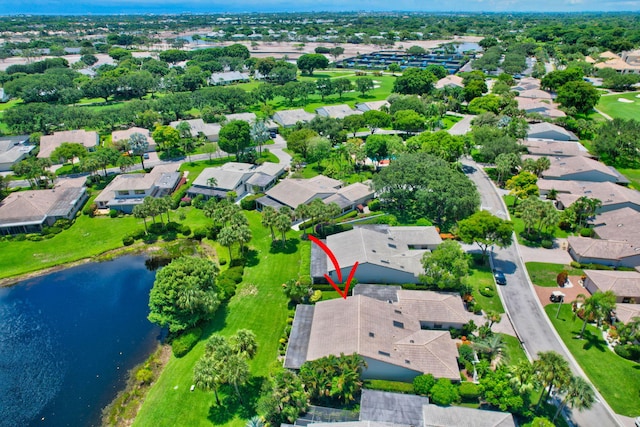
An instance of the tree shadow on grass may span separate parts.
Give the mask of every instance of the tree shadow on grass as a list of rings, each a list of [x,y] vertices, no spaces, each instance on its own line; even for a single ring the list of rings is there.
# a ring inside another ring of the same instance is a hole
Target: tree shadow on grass
[[[298,245],[301,241],[297,238],[289,238],[283,246],[282,240],[276,240],[271,243],[269,253],[273,254],[277,254],[281,253],[286,254],[291,254],[295,253],[298,249]]]
[[[607,346],[601,337],[595,334],[591,330],[586,329],[583,335],[583,339],[585,342],[582,348],[587,351],[594,347],[601,352],[604,352],[608,350]],[[574,339],[580,339],[576,337],[578,337],[580,333],[579,329],[578,331],[574,331],[576,338]]]
[[[250,249],[245,251],[245,253],[243,257],[245,261],[244,265],[246,266],[244,267],[253,267],[259,264],[260,261],[258,251],[254,249]]]
[[[240,393],[242,397],[242,404],[233,387],[229,385],[222,386],[220,392],[226,396],[222,398],[220,406],[214,404],[209,409],[208,419],[215,425],[225,424],[237,415],[241,418],[248,419],[256,415],[256,408],[264,384],[266,380],[264,377],[252,377],[248,383],[240,388]]]

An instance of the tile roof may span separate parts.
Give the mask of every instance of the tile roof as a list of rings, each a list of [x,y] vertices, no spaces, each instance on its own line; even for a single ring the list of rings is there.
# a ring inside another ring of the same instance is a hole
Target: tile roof
[[[517,427],[513,415],[509,413],[454,406],[443,407],[431,404],[423,406],[422,426],[427,427]]]
[[[594,230],[597,236],[601,239],[633,242],[640,246],[640,212],[628,207],[623,208],[599,214],[592,222],[594,225]]]
[[[357,353],[362,356],[398,366],[421,373],[430,373],[439,378],[459,379],[459,371],[457,365],[457,348],[448,331],[422,330],[417,318],[400,310],[398,306],[359,295],[341,299],[318,302],[315,306],[306,360],[315,360],[332,354],[338,356],[342,353],[347,354]]]
[[[429,403],[429,398],[415,395],[395,393],[363,389],[360,405],[360,420],[391,423],[396,423],[414,426],[422,426],[422,407]]]
[[[333,105],[320,107],[315,110],[318,115],[329,117],[336,119],[341,119],[350,115],[362,114],[362,111],[357,110],[353,110],[349,105],[345,104],[341,104],[339,105]]]
[[[601,292],[605,292],[609,290],[613,291],[613,293],[619,296],[629,296],[631,297],[640,296],[640,273],[636,271],[617,271],[595,270],[584,270],[584,273],[594,284]]]
[[[282,110],[275,113],[272,118],[276,122],[285,127],[294,126],[298,122],[308,122],[312,120],[315,116],[315,114],[309,113],[302,109],[295,109],[291,110]]]
[[[136,127],[132,127],[126,130],[114,131],[112,133],[112,141],[115,142],[123,140],[128,140],[134,133],[138,133],[144,135],[147,139],[150,147],[156,144],[149,130],[145,128]]]
[[[467,323],[471,318],[465,308],[459,293],[407,290],[397,290],[398,305],[405,311],[425,322],[444,323]]]
[[[79,143],[88,149],[95,148],[99,143],[99,136],[97,132],[93,131],[86,131],[82,129],[79,130],[75,130],[56,132],[52,135],[45,135],[40,138],[40,150],[37,158],[46,158],[50,157],[52,152],[64,142],[75,143]]]
[[[577,175],[584,178],[593,176],[593,180],[597,182],[607,181],[614,182],[618,182],[620,178],[620,174],[616,170],[609,167],[599,161],[583,156],[547,156],[550,161],[550,167],[542,173],[543,178],[548,179],[562,180],[569,179],[573,176]],[[524,156],[536,159],[541,156]]]
[[[568,239],[569,246],[574,250],[577,255],[583,258],[600,259],[604,260],[619,261],[625,258],[639,256],[640,254],[640,247],[628,242],[624,242],[608,240],[603,240],[573,236],[569,236]]]
[[[195,136],[201,133],[207,137],[215,137],[218,135],[222,125],[215,123],[205,123],[203,119],[192,119],[188,120],[174,121],[170,122],[170,127],[176,128],[182,122],[186,122],[190,124],[191,130],[191,134]]]
[[[268,197],[277,201],[294,209],[299,205],[308,203],[316,198],[324,199],[338,192],[336,186],[342,185],[339,181],[331,180],[330,178],[322,179],[315,178],[309,179],[285,179],[266,192]]]
[[[447,75],[447,76],[439,80],[435,83],[435,88],[437,89],[441,89],[447,86],[464,87],[463,80],[462,78],[456,75]]]
[[[387,107],[390,105],[388,101],[385,100],[381,101],[376,101],[357,103],[355,108],[363,112],[364,112],[372,110],[381,110],[382,107]]]
[[[598,199],[602,202],[603,207],[612,207],[617,205],[630,204],[637,206],[640,211],[640,192],[611,182],[591,182],[585,181],[538,179],[537,184],[542,193],[547,192],[553,189],[559,192],[557,198],[565,207],[569,206],[582,196]]]
[[[540,100],[542,99],[546,100],[550,100],[552,99],[552,95],[548,92],[540,89],[527,89],[529,90],[524,90],[519,92],[518,95],[519,97],[524,98],[536,99]]]
[[[588,151],[583,145],[576,141],[558,141],[542,140],[526,139],[521,143],[526,146],[529,153],[533,155],[550,157],[553,156],[588,156],[590,155]]]
[[[634,304],[618,303],[615,310],[616,318],[621,322],[625,324],[628,323],[636,318],[640,318],[640,304]]]
[[[181,175],[178,171],[180,165],[170,164],[156,165],[149,173],[138,173],[122,174],[115,177],[94,200],[97,202],[109,202],[117,198],[117,192],[126,190],[131,191],[142,190],[146,191],[155,186],[159,188],[173,188]]]
[[[536,139],[540,134],[545,134],[551,132],[559,134],[560,138],[550,138],[552,139],[561,140],[578,141],[579,139],[573,132],[569,131],[562,127],[557,125],[545,122],[530,124],[528,132],[528,137],[532,139]]]

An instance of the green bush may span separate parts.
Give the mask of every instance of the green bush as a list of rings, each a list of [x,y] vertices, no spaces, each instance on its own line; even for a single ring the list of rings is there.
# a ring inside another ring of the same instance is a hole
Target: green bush
[[[180,206],[181,199],[185,196],[189,187],[188,185],[182,185],[179,189],[178,191],[174,192],[172,196],[171,197],[171,208],[175,210],[176,209]]]
[[[451,381],[445,378],[440,378],[436,383],[431,389],[430,396],[432,402],[437,405],[442,406],[447,406],[459,400],[459,396],[457,387],[452,384]]]
[[[458,392],[463,402],[477,403],[478,399],[480,395],[480,389],[478,385],[471,382],[463,382],[459,385]]]
[[[495,294],[494,290],[493,289],[488,287],[484,287],[479,290],[480,294],[485,297],[490,298],[494,296]]]
[[[190,227],[186,225],[182,225],[182,226],[180,229],[180,233],[184,235],[185,236],[189,236],[191,233],[191,229]]]
[[[133,244],[135,241],[135,240],[131,235],[127,235],[123,237],[122,241],[125,246],[129,246]]]
[[[315,303],[321,300],[322,298],[322,291],[318,290],[315,290],[309,300],[310,303]]]
[[[218,278],[216,283],[220,292],[220,298],[225,301],[228,300],[235,295],[237,284],[235,281],[227,277]]]
[[[153,376],[153,371],[147,368],[140,368],[136,373],[136,379],[139,383],[144,384],[150,384],[153,380],[154,374]]]
[[[474,353],[473,348],[469,345],[461,345],[458,349],[459,355],[459,359],[460,361],[469,362],[473,362],[474,360]]]
[[[118,211],[114,209],[110,209],[109,214],[110,218],[114,218],[118,217],[119,213]]]
[[[54,223],[54,227],[57,227],[65,230],[69,228],[72,224],[72,221],[68,219],[66,219],[62,218],[64,219],[59,219]]]
[[[51,235],[55,235],[60,233],[61,231],[62,233],[62,228],[58,227],[54,225],[55,226],[48,227],[44,227],[42,233],[44,236]]]
[[[220,274],[219,278],[227,278],[232,280],[237,284],[238,284],[243,281],[242,280],[244,271],[244,267],[240,266],[234,266],[236,267],[231,267]]]
[[[207,229],[207,233],[206,237],[210,240],[216,240],[219,233],[222,227],[216,224],[208,226]]]
[[[174,221],[170,221],[165,224],[165,230],[170,231],[180,231],[182,226],[182,225]]]
[[[419,226],[432,226],[433,224],[431,221],[426,218],[420,218],[416,221],[416,225]]]
[[[422,395],[428,395],[433,387],[436,383],[434,376],[430,374],[420,375],[415,377],[413,381],[413,386],[415,393]]]
[[[40,234],[33,233],[31,234],[27,234],[26,237],[27,240],[33,241],[35,242],[44,240],[44,236]]]
[[[375,212],[380,211],[381,207],[381,204],[379,200],[377,199],[372,199],[368,204],[369,209],[371,212]]]
[[[299,277],[298,281],[299,281],[301,285],[306,286],[311,286],[312,284],[312,277],[309,275],[303,275]]]
[[[582,264],[576,261],[571,261],[570,264],[572,268],[577,269],[582,268]]]
[[[219,264],[222,266],[227,264],[227,259],[222,258],[222,259],[219,260]]]
[[[240,203],[241,208],[245,210],[255,210],[256,208],[256,200],[265,195],[263,193],[259,193],[257,194],[253,194],[246,197],[241,200]]]
[[[378,380],[364,380],[364,388],[368,389],[399,393],[410,394],[414,394],[414,389],[412,384],[403,382],[396,381]]]
[[[148,229],[149,233],[154,234],[160,234],[164,232],[165,231],[165,227],[164,224],[160,223],[153,223],[149,225]]]
[[[202,331],[200,328],[193,328],[186,331],[172,341],[172,349],[173,353],[177,358],[182,357],[188,353],[197,343],[201,337]]]
[[[194,240],[200,241],[206,237],[207,237],[207,229],[206,229],[202,227],[194,230],[193,235],[194,236],[192,236]]]
[[[145,237],[146,233],[144,229],[138,229],[130,234],[130,236],[134,238],[136,240],[142,239]]]
[[[546,249],[550,249],[553,247],[553,243],[551,240],[545,239],[541,241],[541,246]]]
[[[91,204],[84,205],[86,206],[82,209],[82,213],[85,215],[92,217],[95,215],[95,211],[97,210],[97,206],[95,203],[91,203]]]
[[[593,233],[593,229],[589,228],[582,228],[579,233],[581,237],[592,237]]]
[[[634,344],[626,344],[624,345],[616,345],[614,349],[616,354],[618,354],[620,357],[640,363],[640,345]]]

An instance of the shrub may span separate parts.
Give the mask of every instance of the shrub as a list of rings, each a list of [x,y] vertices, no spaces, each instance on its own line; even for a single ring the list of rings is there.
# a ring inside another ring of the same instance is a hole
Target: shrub
[[[206,237],[207,237],[207,229],[202,227],[194,230],[193,235],[194,236],[192,236],[194,240],[200,241]]]
[[[365,380],[364,384],[364,388],[368,389],[399,393],[411,394],[415,393],[412,384],[403,382],[382,380],[375,380],[371,379],[369,380]]]
[[[190,227],[186,225],[182,225],[182,226],[180,229],[180,233],[184,235],[185,236],[189,236],[191,233],[191,229]]]
[[[571,267],[577,269],[582,268],[582,264],[576,261],[571,261],[570,264]]]
[[[243,277],[244,267],[242,266],[234,266],[221,273],[219,277],[222,278],[227,278],[233,281],[237,284],[241,282]]]
[[[42,234],[46,236],[48,235],[52,235],[59,234],[61,231],[62,233],[62,228],[58,227],[54,225],[55,226],[48,227],[44,227],[42,233]]]
[[[431,389],[430,397],[432,402],[437,405],[443,406],[447,406],[459,400],[458,390],[451,382],[451,381],[445,378],[440,378]]]
[[[469,345],[463,344],[458,348],[459,356],[460,361],[469,362],[473,362],[474,360],[474,353],[473,348]]]
[[[138,229],[130,234],[130,236],[134,238],[136,240],[142,239],[145,237],[146,233],[144,229]]]
[[[139,383],[144,384],[149,384],[152,382],[153,378],[153,371],[147,368],[140,368],[136,373],[136,379]]]
[[[178,223],[173,221],[172,221],[165,223],[165,230],[170,231],[179,231],[181,228],[181,224]]]
[[[222,266],[227,264],[227,260],[223,258],[224,259],[220,259],[219,262],[219,264]]]
[[[32,233],[33,234],[28,234],[26,235],[26,239],[30,240],[35,242],[44,240],[44,236],[40,234]]]
[[[553,247],[553,243],[552,241],[547,239],[543,239],[541,242],[541,246],[546,249],[550,249]]]
[[[83,214],[88,216],[93,217],[95,214],[96,209],[97,211],[97,205],[94,203],[92,203],[85,206],[82,211]]]
[[[264,196],[264,194],[263,193],[260,193],[256,194],[250,195],[242,199],[240,203],[241,208],[245,210],[255,210],[256,208],[256,200],[259,198]]]
[[[110,209],[109,214],[110,218],[114,218],[118,217],[119,213],[118,211],[114,209]]]
[[[311,286],[312,284],[312,277],[309,275],[303,275],[298,278],[298,282],[299,281],[301,285],[306,286]]]
[[[620,357],[637,362],[640,362],[640,345],[628,344],[620,345],[615,346],[614,350]]]
[[[135,241],[135,239],[130,235],[127,235],[122,238],[123,245],[128,246],[132,245]]]
[[[68,219],[59,219],[54,223],[54,227],[58,227],[65,230],[69,228],[72,224],[72,221]]]
[[[593,229],[589,228],[582,228],[579,233],[581,237],[592,237],[593,233]]]
[[[165,229],[164,224],[160,223],[153,223],[149,225],[148,229],[149,233],[154,234],[161,234]]]
[[[423,395],[428,395],[436,382],[434,376],[430,374],[420,375],[414,378],[413,382],[413,386],[415,393]]]
[[[220,277],[216,282],[221,295],[219,296],[223,300],[229,300],[233,295],[234,297],[237,285],[235,281],[227,277]]]
[[[563,287],[565,284],[568,278],[568,272],[565,270],[564,270],[557,274],[557,276],[556,281],[558,285],[558,286]]]
[[[199,340],[203,331],[199,328],[193,328],[186,331],[172,341],[172,348],[173,354],[177,357],[182,357],[188,353],[195,345]]]
[[[490,298],[494,296],[495,294],[494,290],[493,289],[488,287],[484,287],[479,290],[480,294],[484,296],[485,297]]]
[[[182,185],[178,191],[174,192],[172,196],[171,197],[171,208],[175,210],[179,207],[182,200],[186,195],[187,191],[189,187],[188,185]]]
[[[433,224],[429,219],[425,218],[420,218],[416,221],[416,225],[419,226],[432,226]]]
[[[219,233],[222,227],[216,224],[212,225],[210,225],[207,229],[207,233],[206,237],[210,240],[216,240]]]
[[[369,210],[372,212],[380,211],[381,207],[380,201],[377,199],[372,199],[368,204]]]
[[[458,391],[461,399],[465,402],[469,402],[476,403],[480,395],[480,391],[479,386],[471,382],[462,382],[459,386]]]
[[[322,291],[320,290],[315,290],[309,300],[310,303],[315,303],[321,300],[322,296]]]

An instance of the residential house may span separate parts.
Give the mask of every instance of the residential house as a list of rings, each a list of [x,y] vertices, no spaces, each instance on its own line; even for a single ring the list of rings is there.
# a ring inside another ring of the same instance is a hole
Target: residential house
[[[219,167],[206,168],[201,173],[194,181],[192,185],[186,193],[191,197],[195,197],[201,194],[206,200],[212,197],[225,198],[229,192],[235,192],[238,199],[243,197],[246,193],[260,193],[266,191],[274,185],[278,178],[284,174],[285,170],[282,165],[274,163],[266,162],[261,165],[255,165],[246,163],[228,162]]]
[[[40,150],[37,157],[40,158],[49,158],[55,149],[65,142],[82,144],[87,150],[92,151],[99,145],[99,136],[97,132],[80,129],[81,130],[75,130],[56,132],[51,135],[45,135],[40,138]]]
[[[354,277],[361,283],[379,283],[383,284],[400,283],[419,283],[419,277],[423,272],[421,260],[424,253],[435,249],[442,241],[435,227],[419,227],[358,226],[351,230],[327,236],[326,244],[334,254],[341,269],[340,273],[342,277],[347,277],[353,265],[358,262],[357,270]],[[334,281],[338,282],[338,273],[328,256],[316,247],[312,247],[312,270],[311,274],[315,281],[322,282],[326,272]]]
[[[519,80],[516,85],[512,87],[512,91],[521,92],[529,90],[537,89],[541,89],[541,80],[536,78],[530,77],[526,77]]]
[[[180,165],[171,164],[155,166],[151,172],[142,174],[140,173],[124,174],[116,176],[94,200],[99,209],[112,209],[127,213],[132,213],[134,207],[143,203],[144,198],[149,196],[157,198],[169,195],[175,190],[180,181],[182,174],[178,170]]]
[[[358,110],[354,110],[346,104],[341,104],[339,105],[333,105],[321,107],[316,109],[315,111],[317,115],[337,119],[343,119],[348,116],[358,114],[364,114]]]
[[[35,145],[27,145],[29,138],[28,134],[16,136],[0,137],[0,172],[4,172],[11,171],[13,166],[14,165],[22,160],[24,160],[35,147]]]
[[[282,110],[275,113],[272,117],[273,121],[286,128],[293,127],[299,122],[306,123],[312,120],[315,116],[315,114],[309,113],[302,109],[295,109],[291,110]]]
[[[518,92],[518,97],[528,99],[532,99],[541,101],[543,100],[550,101],[554,98],[552,96],[549,92],[539,89],[531,89]]]
[[[599,214],[593,221],[595,235],[600,239],[620,241],[640,242],[640,212],[629,207],[625,207],[620,209]]]
[[[640,317],[640,304],[617,304],[614,311],[616,319],[619,322],[626,324]]]
[[[432,329],[436,330],[441,329],[448,330],[452,328],[457,329],[461,329],[465,324],[469,322],[469,313],[465,308],[459,293],[451,292],[417,291],[415,290],[398,290],[397,293],[398,304],[402,309],[418,318],[422,329]]]
[[[435,89],[442,89],[446,87],[451,87],[464,88],[463,78],[453,74],[451,74],[439,80],[435,83]]]
[[[527,113],[537,113],[544,117],[552,118],[565,117],[566,113],[558,109],[558,105],[548,100],[542,100],[518,96],[514,98],[518,105],[518,109],[526,112]]]
[[[422,410],[424,406],[429,404],[429,398],[415,395],[395,393],[367,389],[363,390],[360,405],[360,420],[370,422],[391,423],[412,426],[422,426],[423,411]]]
[[[590,263],[607,265],[614,267],[627,267],[634,268],[640,266],[640,246],[633,243],[623,241],[603,240],[588,238],[571,236],[567,238],[569,246],[569,253],[575,261],[586,264]]]
[[[258,119],[255,113],[250,112],[246,113],[227,114],[225,117],[227,122],[235,120],[239,120],[244,121],[252,125],[258,120]],[[268,130],[277,130],[278,126],[276,123],[271,120],[266,120],[265,125]]]
[[[73,219],[89,197],[84,184],[86,177],[70,179],[58,179],[53,189],[33,190],[14,192],[10,193],[4,200],[0,201],[0,235],[41,232],[44,226],[52,226],[58,219]]]
[[[576,141],[560,141],[540,140],[526,139],[521,142],[527,149],[528,153],[535,156],[556,157],[561,157],[582,156],[589,157],[590,155],[587,149],[583,145]]]
[[[584,270],[585,277],[583,284],[586,289],[591,293],[611,291],[616,295],[616,302],[625,304],[628,303],[640,303],[640,272],[636,271],[618,271],[596,270]]]
[[[320,175],[309,179],[284,179],[275,186],[267,191],[265,196],[256,200],[259,210],[264,206],[271,206],[277,209],[284,206],[294,209],[301,204],[307,204],[316,199],[322,199],[326,204],[335,203],[345,212],[354,209],[372,199],[374,192],[368,185],[361,183],[355,183],[342,188],[342,182],[325,176]]]
[[[457,362],[458,353],[457,348],[448,331],[422,330],[418,319],[398,306],[361,295],[319,302],[314,306],[298,305],[295,316],[284,366],[293,369],[299,369],[302,363],[333,355],[358,353],[368,365],[363,374],[363,378],[370,378],[400,381],[410,381],[419,374],[431,374],[435,377],[459,381],[460,377]]]
[[[530,124],[527,136],[530,139],[543,139],[561,141],[578,141],[579,139],[574,133],[565,129],[560,126],[550,123],[543,122],[539,123]]]
[[[374,110],[381,110],[384,108],[388,108],[390,105],[388,101],[384,100],[382,101],[377,101],[365,102],[357,103],[355,106],[356,109],[363,112]]]
[[[249,74],[236,71],[228,71],[226,72],[222,72],[212,73],[208,80],[208,83],[215,86],[220,85],[226,85],[238,83],[244,83],[250,81]]]
[[[125,140],[129,140],[131,136],[135,133],[139,133],[146,137],[148,144],[147,152],[151,152],[156,151],[157,146],[149,130],[145,128],[136,127],[132,127],[126,130],[114,131],[112,133],[112,143],[118,143]]]
[[[189,120],[174,121],[170,122],[170,127],[177,128],[180,123],[185,122],[190,125],[191,131],[192,136],[197,136],[201,134],[206,137],[208,141],[217,142],[219,138],[219,134],[221,127],[221,125],[217,123],[207,123],[202,119],[193,119]]]
[[[550,163],[550,167],[542,172],[541,176],[545,179],[552,180],[580,181],[587,182],[609,182],[626,184],[629,181],[614,168],[607,166],[603,163],[585,156],[549,156]],[[541,156],[534,156],[528,155],[524,158],[530,158],[537,159]]]
[[[627,52],[623,52],[624,58],[614,53],[608,51],[599,55],[599,59],[595,60],[594,68],[598,69],[611,68],[621,74],[640,74],[640,64],[637,60],[637,51]]]
[[[601,213],[612,211],[628,207],[640,212],[640,192],[611,182],[564,181],[558,180],[538,179],[537,184],[541,195],[546,195],[552,190],[557,191],[556,200],[556,206],[562,210],[571,205],[577,200],[582,197],[587,197],[591,199],[597,199],[601,201],[602,205],[596,212]]]
[[[464,406],[441,406],[430,404],[423,406],[423,421],[422,426],[427,427],[458,427],[462,426],[475,427],[517,427],[513,414],[504,412],[463,407]]]

